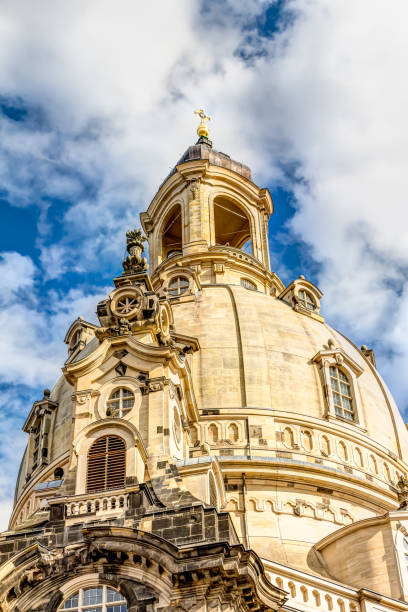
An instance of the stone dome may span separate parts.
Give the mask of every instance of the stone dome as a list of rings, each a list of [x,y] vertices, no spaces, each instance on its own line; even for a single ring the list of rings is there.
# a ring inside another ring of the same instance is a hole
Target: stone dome
[[[276,414],[299,416],[307,419],[309,423],[323,421],[327,427],[324,389],[313,359],[331,340],[336,348],[341,349],[360,366],[362,372],[358,379],[358,391],[364,427],[358,428],[358,434],[381,447],[406,461],[408,457],[408,435],[401,416],[391,395],[377,370],[357,347],[340,332],[295,310],[286,302],[257,291],[251,291],[237,285],[219,286],[203,286],[200,295],[194,300],[173,305],[177,331],[198,337],[200,344],[200,389],[197,397],[200,408],[209,410],[242,408],[268,410]],[[353,435],[355,425],[342,420],[335,423],[336,430]]]
[[[138,528],[185,545],[167,521],[145,519],[136,502],[149,489],[147,513],[200,505],[220,513],[221,521],[233,521],[233,540],[256,552],[278,587],[294,584],[296,572],[304,572],[309,585],[328,579],[354,581],[353,572],[336,574],[336,550],[344,550],[357,532],[366,534],[371,527],[382,542],[382,517],[388,515],[393,530],[400,528],[401,510],[408,507],[408,435],[397,406],[376,368],[373,351],[358,346],[325,322],[323,293],[301,275],[286,287],[270,267],[267,223],[274,209],[270,192],[253,184],[249,168],[213,150],[208,139],[190,147],[161,186],[141,219],[149,244],[150,275],[146,271],[146,259],[142,257],[144,237],[139,229],[128,232],[128,254],[122,275],[114,279],[115,289],[97,307],[100,327],[77,318],[67,333],[68,357],[61,377],[52,392],[34,405],[23,428],[31,435],[18,478],[15,506],[9,526],[18,531],[36,526],[60,512],[72,530],[99,517],[121,527],[130,525],[125,504],[134,502]],[[375,586],[376,574],[370,568],[382,547],[377,543],[355,584]],[[109,440],[116,444],[117,460],[111,481],[108,471]],[[92,452],[97,441],[106,451],[106,463],[97,463]],[[387,579],[381,589],[393,597],[398,588]],[[398,565],[395,554],[387,563]]]
[[[408,450],[407,432],[394,400],[373,364],[350,340],[327,324],[295,310],[284,301],[263,293],[232,285],[201,286],[200,294],[193,300],[172,304],[177,331],[198,338],[200,345],[198,363],[194,363],[198,405],[201,417],[196,439],[211,443],[211,453],[217,455],[228,483],[229,508],[236,512],[237,526],[240,513],[239,487],[242,473],[246,474],[248,499],[252,505],[247,512],[250,545],[263,557],[291,563],[304,569],[323,571],[310,556],[311,545],[338,527],[398,506],[395,483],[405,468]],[[319,362],[314,359],[322,351],[328,353],[328,346],[360,368],[355,390],[358,407],[358,424],[328,415],[324,383]],[[250,446],[228,438],[228,424],[235,422],[240,428],[239,438],[246,441],[248,432]],[[264,520],[269,507],[275,513],[266,532]],[[209,428],[215,424],[219,429],[216,441]],[[330,495],[330,507],[324,508]]]

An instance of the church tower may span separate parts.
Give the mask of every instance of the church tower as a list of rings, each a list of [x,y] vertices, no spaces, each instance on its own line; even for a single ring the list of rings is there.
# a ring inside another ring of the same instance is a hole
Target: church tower
[[[127,255],[108,295],[97,306],[98,325],[77,318],[66,333],[67,357],[60,380],[33,405],[23,427],[28,439],[18,478],[14,506],[8,530],[0,535],[0,612],[163,612],[192,610],[198,612],[269,611],[408,612],[408,435],[397,408],[376,367],[373,351],[356,345],[326,323],[321,311],[322,292],[302,275],[285,286],[269,266],[268,221],[273,209],[271,194],[254,183],[249,168],[212,148],[205,111],[199,110],[198,136],[160,186],[146,212],[141,213],[142,228],[126,232]],[[148,242],[149,267],[143,250]]]
[[[273,202],[268,190],[259,188],[252,182],[250,169],[241,163],[234,161],[227,155],[214,150],[202,118],[199,139],[195,145],[190,146],[161,186],[146,212],[141,214],[141,220],[149,242],[150,266],[152,275],[163,283],[163,290],[176,292],[186,287],[177,287],[172,278],[175,268],[188,268],[199,275],[202,283],[210,284],[215,283],[242,284],[271,295],[277,295],[283,288],[282,282],[270,271],[268,239],[268,220],[273,211]],[[194,288],[192,282],[187,290]]]

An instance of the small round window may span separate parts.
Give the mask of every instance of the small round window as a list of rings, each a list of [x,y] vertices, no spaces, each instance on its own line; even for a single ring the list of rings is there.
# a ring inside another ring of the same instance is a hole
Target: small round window
[[[73,612],[127,612],[127,601],[119,592],[106,586],[92,588],[82,588],[63,603],[59,610],[70,610]]]
[[[133,392],[126,388],[120,388],[113,391],[110,396],[106,403],[106,412],[107,416],[112,417],[121,418],[125,416],[133,408],[135,401],[135,397]]]
[[[189,287],[189,280],[185,277],[182,276],[171,279],[168,286],[168,292],[171,297],[176,297],[181,295],[185,293]]]
[[[316,309],[316,305],[310,294],[304,290],[300,290],[298,293],[298,297],[300,302],[304,308],[308,308],[307,309],[312,311]]]

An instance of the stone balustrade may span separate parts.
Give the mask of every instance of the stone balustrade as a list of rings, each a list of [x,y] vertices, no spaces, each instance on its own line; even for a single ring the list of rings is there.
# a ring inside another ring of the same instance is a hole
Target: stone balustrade
[[[67,518],[85,514],[105,515],[111,513],[118,513],[119,511],[127,509],[129,501],[129,497],[127,493],[98,492],[100,493],[90,494],[86,496],[82,496],[66,501],[65,505]]]

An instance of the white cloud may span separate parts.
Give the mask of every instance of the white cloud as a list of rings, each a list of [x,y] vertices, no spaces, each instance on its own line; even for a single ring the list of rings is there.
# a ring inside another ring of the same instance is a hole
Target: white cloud
[[[3,254],[0,260],[0,327],[2,331],[0,342],[0,383],[18,383],[34,387],[40,386],[53,385],[66,358],[66,348],[63,341],[66,332],[72,321],[80,315],[88,320],[95,321],[96,303],[106,295],[106,290],[90,291],[86,296],[82,290],[72,289],[65,294],[55,291],[49,291],[41,296],[39,290],[39,276],[35,281],[36,271],[32,259],[14,252]]]
[[[26,435],[21,432],[21,426],[31,407],[32,393],[47,386],[52,387],[60,375],[61,368],[67,356],[63,340],[70,323],[80,314],[87,320],[95,321],[95,311],[97,302],[105,296],[107,290],[91,291],[86,296],[82,290],[71,289],[64,295],[54,290],[40,296],[39,287],[39,275],[31,259],[13,251],[0,255],[0,327],[2,331],[0,341],[0,384],[6,385],[0,393],[0,466],[4,466],[0,470],[0,531],[6,529],[10,511],[17,472],[26,442]]]

